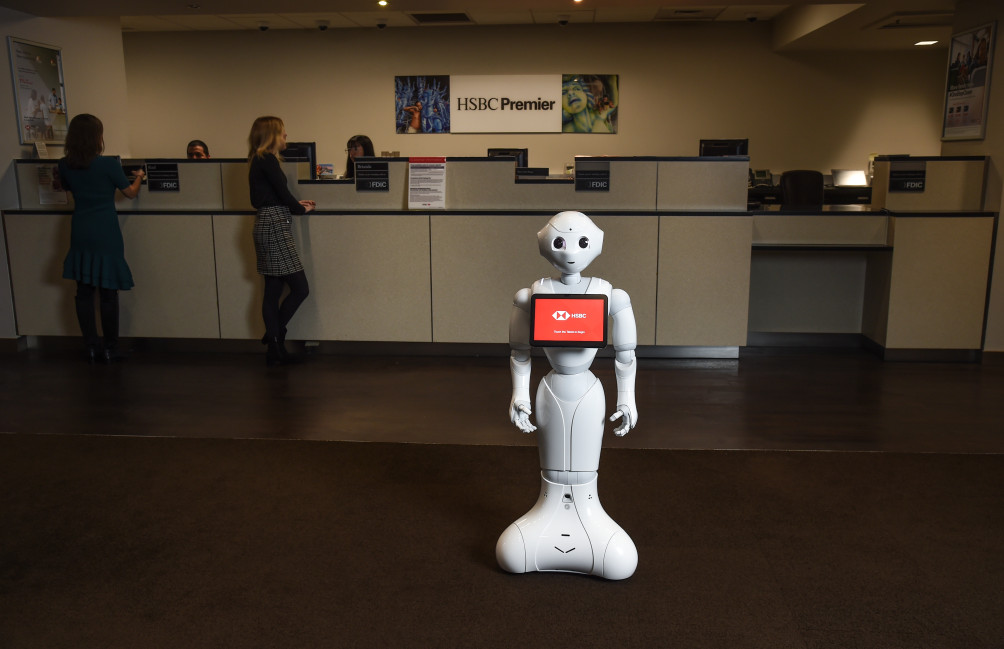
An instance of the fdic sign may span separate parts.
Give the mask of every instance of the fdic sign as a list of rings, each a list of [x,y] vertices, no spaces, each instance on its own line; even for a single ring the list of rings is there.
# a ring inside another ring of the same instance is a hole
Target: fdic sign
[[[450,75],[451,116],[451,133],[504,133],[561,132],[562,76],[554,75]]]

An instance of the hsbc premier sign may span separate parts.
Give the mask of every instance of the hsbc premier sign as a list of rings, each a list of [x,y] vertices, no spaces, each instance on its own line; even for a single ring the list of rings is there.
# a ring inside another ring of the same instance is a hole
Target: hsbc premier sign
[[[562,87],[560,74],[550,75],[450,75],[451,117],[451,133],[503,133],[562,132],[561,111]]]

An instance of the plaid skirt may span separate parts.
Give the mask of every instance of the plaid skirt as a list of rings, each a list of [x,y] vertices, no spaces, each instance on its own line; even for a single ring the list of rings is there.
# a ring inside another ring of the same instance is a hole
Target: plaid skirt
[[[253,230],[253,237],[256,256],[257,272],[263,275],[283,276],[304,270],[292,236],[292,221],[290,209],[284,206],[267,206],[258,209]]]

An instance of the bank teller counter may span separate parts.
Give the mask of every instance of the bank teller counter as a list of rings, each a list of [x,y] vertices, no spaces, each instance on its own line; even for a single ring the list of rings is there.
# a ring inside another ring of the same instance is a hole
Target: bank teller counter
[[[802,344],[813,344],[812,337],[830,341],[835,336],[859,337],[888,360],[977,360],[981,348],[996,214],[987,212],[892,212],[877,206],[834,206],[810,213],[781,212],[775,209],[753,213],[753,249],[750,278],[749,345],[774,344],[784,336],[801,338]]]
[[[177,165],[181,189],[150,193],[148,182],[132,202],[120,196],[116,204],[128,259],[138,289],[120,292],[120,329],[124,337],[185,338],[219,338],[212,212],[222,207],[218,165],[181,161],[157,161]],[[19,160],[14,163],[21,209],[3,212],[4,224],[8,237],[11,279],[19,335],[42,336],[80,336],[72,301],[75,284],[62,278],[62,263],[69,245],[72,197],[63,192],[53,192],[47,182],[57,161]],[[152,160],[123,160],[124,167],[148,163]]]
[[[388,192],[361,192],[349,181],[305,181],[294,164],[283,166],[297,195],[317,201],[319,210],[293,220],[313,294],[290,327],[290,339],[468,343],[506,343],[511,298],[516,290],[554,272],[538,254],[535,234],[556,210],[581,208],[606,231],[605,251],[589,270],[631,294],[642,345],[727,347],[733,357],[745,342],[746,302],[751,221],[740,198],[733,209],[721,210],[721,196],[740,195],[746,179],[746,166],[689,159],[686,163],[732,170],[738,192],[705,185],[705,210],[692,191],[660,189],[660,182],[679,183],[678,173],[660,174],[660,165],[677,159],[602,159],[609,164],[609,189],[602,192],[576,192],[573,182],[518,182],[512,161],[486,160],[448,160],[446,210],[407,210],[407,159],[389,159]],[[197,174],[218,173],[218,187],[191,178],[185,161],[178,161],[179,191],[200,193],[197,199],[143,188],[137,201],[120,200],[120,220],[137,288],[122,294],[124,337],[257,339],[260,335],[261,277],[255,272],[251,233],[255,216],[248,202],[245,160],[197,161]],[[69,235],[70,204],[50,205],[24,191],[25,206],[4,215],[17,257],[12,267],[19,335],[78,335],[72,311],[73,284],[59,277]],[[38,170],[25,164],[21,176],[37,179]],[[677,211],[656,211],[658,204],[681,208]],[[502,195],[506,209],[490,202]],[[602,208],[623,200],[619,210]],[[182,197],[192,208],[178,210]]]
[[[293,219],[293,232],[310,286],[311,296],[300,308],[290,325],[287,337],[292,340],[386,341],[391,342],[430,342],[432,337],[429,218],[428,213],[350,213],[327,210],[319,210]],[[220,337],[226,339],[252,339],[261,337],[261,299],[263,280],[256,270],[252,240],[254,212],[214,214],[216,275],[219,297]]]
[[[557,209],[584,210],[606,231],[605,251],[589,269],[632,295],[641,345],[675,349],[670,355],[738,355],[738,349],[772,334],[854,334],[880,347],[886,358],[906,357],[917,350],[969,354],[980,348],[995,215],[972,209],[969,181],[985,160],[930,160],[923,177],[927,203],[944,211],[892,210],[885,204],[809,213],[745,211],[746,160],[610,159],[608,192],[579,191],[565,178],[522,183],[510,161],[464,159],[447,168],[447,210],[407,210],[407,159],[392,159],[387,192],[361,192],[349,181],[302,181],[295,163],[284,167],[298,195],[318,201],[320,210],[293,220],[313,293],[289,331],[292,339],[456,343],[505,343],[512,293],[553,271],[537,253],[535,234]],[[127,256],[137,281],[136,290],[122,293],[124,337],[258,339],[262,278],[255,272],[251,232],[255,216],[247,200],[246,162],[242,160],[178,161],[179,192],[141,190],[139,199],[119,203]],[[53,162],[21,160],[15,165],[22,207],[3,212],[19,335],[78,336],[72,305],[73,285],[60,277],[72,206],[43,191],[39,167]],[[891,178],[918,177],[883,172],[880,158],[876,175],[887,185],[875,194],[890,203],[919,199],[894,192]],[[620,184],[630,189],[622,198],[631,208],[603,209]],[[688,175],[723,174],[716,182],[687,182]],[[652,188],[633,184],[641,177],[655,182]]]

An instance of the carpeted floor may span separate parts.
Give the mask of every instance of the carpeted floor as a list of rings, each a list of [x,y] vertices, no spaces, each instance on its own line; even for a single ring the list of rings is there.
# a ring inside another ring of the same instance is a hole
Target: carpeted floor
[[[3,649],[230,647],[617,647],[912,648],[1004,648],[1004,455],[606,449],[598,484],[604,508],[633,536],[641,557],[636,575],[621,583],[570,574],[509,575],[496,567],[493,545],[503,529],[532,505],[538,492],[537,455],[534,447],[433,445],[304,441],[0,434],[0,645]]]

